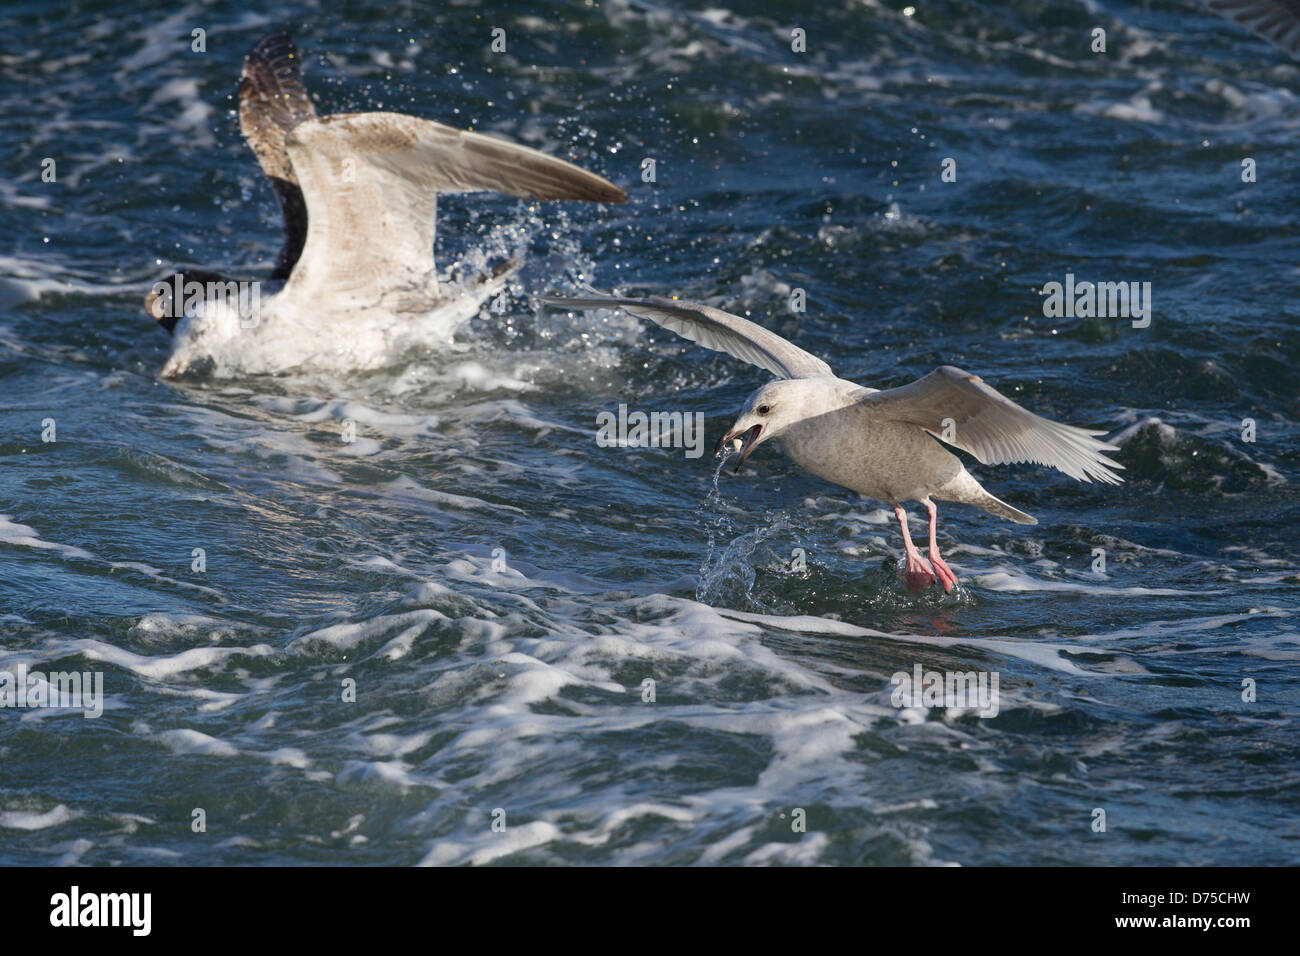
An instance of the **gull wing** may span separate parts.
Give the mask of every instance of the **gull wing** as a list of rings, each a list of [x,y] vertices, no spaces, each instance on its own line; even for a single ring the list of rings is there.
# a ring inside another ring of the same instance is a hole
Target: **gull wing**
[[[303,252],[284,292],[308,297],[341,295],[372,302],[388,290],[411,282],[425,282],[433,270],[434,223],[437,193],[492,190],[535,201],[564,199],[614,203],[627,201],[623,191],[606,180],[569,163],[498,138],[459,130],[439,123],[402,114],[383,112],[344,114],[308,119],[295,126],[286,138],[286,150],[306,200],[309,227]]]
[[[253,48],[245,62],[238,89],[240,129],[277,194],[284,219],[285,237],[272,278],[287,279],[300,255],[307,235],[307,212],[302,192],[285,146],[285,137],[298,124],[315,116],[315,110],[300,79],[300,59],[297,50],[288,34],[278,33],[263,38]]]
[[[794,345],[782,337],[746,319],[709,306],[660,297],[649,297],[642,299],[600,295],[569,297],[548,295],[538,297],[542,303],[571,310],[608,308],[621,309],[636,317],[650,320],[708,349],[724,352],[767,371],[782,379],[834,376],[832,370],[824,361]]]
[[[1212,11],[1234,21],[1259,35],[1292,56],[1300,58],[1300,0],[1205,0],[1205,6]]]
[[[1118,484],[1123,480],[1110,469],[1124,467],[1101,453],[1118,449],[1094,438],[1103,433],[1050,421],[1020,407],[975,376],[952,366],[943,366],[911,384],[870,394],[861,400],[878,417],[911,423],[971,454],[984,464],[1030,462],[1053,467],[1078,480]],[[950,440],[944,438],[944,419],[951,419]]]

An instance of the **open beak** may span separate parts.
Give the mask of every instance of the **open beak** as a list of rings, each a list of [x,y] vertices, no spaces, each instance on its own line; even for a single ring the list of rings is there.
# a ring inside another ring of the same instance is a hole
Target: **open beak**
[[[730,431],[723,435],[715,447],[715,458],[720,456],[725,445],[734,440],[744,437],[740,442],[740,455],[733,473],[737,474],[757,442],[764,428],[763,424],[756,424],[744,432],[736,431]]]

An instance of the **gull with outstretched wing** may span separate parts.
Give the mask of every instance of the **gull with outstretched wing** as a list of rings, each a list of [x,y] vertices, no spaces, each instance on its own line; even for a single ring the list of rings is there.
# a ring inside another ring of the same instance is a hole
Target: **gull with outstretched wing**
[[[733,440],[739,443],[738,471],[755,447],[772,438],[794,462],[815,475],[891,506],[899,523],[906,551],[905,581],[910,591],[921,591],[938,580],[949,593],[958,581],[937,550],[935,499],[968,504],[1017,523],[1034,524],[1036,519],[989,494],[941,442],[965,451],[984,464],[1030,462],[1053,467],[1080,481],[1118,484],[1121,466],[1103,453],[1117,449],[1097,439],[1101,432],[1053,422],[1020,407],[977,377],[952,366],[943,366],[908,385],[880,391],[836,377],[827,363],[751,321],[711,307],[660,297],[634,298],[599,295],[573,296],[539,296],[541,302],[564,309],[620,309],[658,324],[709,349],[724,352],[769,372],[777,378],[751,394],[736,422],[719,440],[716,453]],[[929,512],[929,559],[924,558],[911,539],[903,502],[919,501]]]
[[[382,342],[367,350],[357,341],[368,317],[380,313],[400,316],[427,313],[460,294],[472,314],[485,296],[440,289],[433,256],[437,195],[456,192],[493,191],[535,201],[574,200],[602,203],[625,203],[627,195],[612,183],[571,163],[496,137],[460,130],[434,121],[389,111],[318,116],[300,78],[300,58],[291,38],[278,33],[258,41],[245,61],[238,92],[240,129],[276,192],[283,214],[285,238],[266,288],[272,292],[253,319],[214,307],[183,316],[164,282],[146,298],[146,309],[174,336],[173,355],[164,367],[164,377],[181,373],[215,352],[258,358],[247,365],[266,372],[299,364],[324,348],[354,355],[383,356]],[[202,283],[232,282],[216,273],[189,271],[189,278]],[[494,274],[478,281],[486,288]]]

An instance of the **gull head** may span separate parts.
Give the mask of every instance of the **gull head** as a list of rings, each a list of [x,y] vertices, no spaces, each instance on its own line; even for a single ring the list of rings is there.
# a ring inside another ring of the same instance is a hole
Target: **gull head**
[[[173,281],[159,281],[144,302],[148,314],[173,337],[172,355],[161,371],[164,378],[168,378],[203,368],[213,356],[235,350],[247,344],[260,326],[263,312],[260,283],[229,280],[212,273],[192,272],[187,275],[178,274]]]
[[[240,330],[240,314],[222,307],[201,309],[176,319],[172,332],[173,338],[173,352],[161,370],[162,377],[167,378],[177,377],[186,373],[206,371],[214,354],[231,347],[237,341]]]
[[[792,426],[808,417],[811,393],[819,390],[821,384],[811,379],[792,379],[771,382],[758,389],[748,399],[739,417],[730,430],[723,435],[715,447],[716,458],[728,443],[734,443],[740,453],[735,469],[737,473],[754,449],[767,440],[778,436]]]

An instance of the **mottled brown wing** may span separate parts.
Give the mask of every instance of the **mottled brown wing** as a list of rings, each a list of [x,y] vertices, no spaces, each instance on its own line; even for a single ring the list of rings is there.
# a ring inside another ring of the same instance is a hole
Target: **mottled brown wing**
[[[254,46],[245,62],[238,90],[240,127],[245,138],[271,182],[280,202],[284,220],[285,238],[272,278],[288,278],[301,253],[307,234],[307,211],[302,192],[286,147],[286,136],[300,123],[316,116],[315,110],[300,79],[300,56],[288,34],[279,33],[265,37]]]

